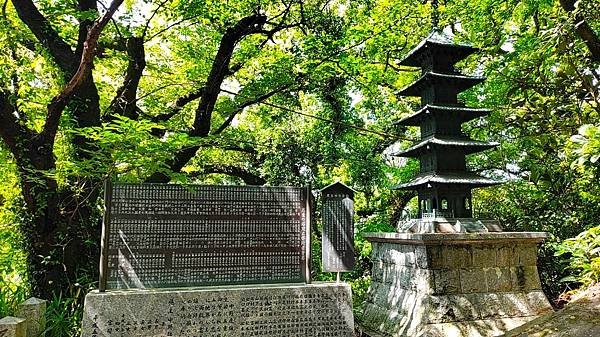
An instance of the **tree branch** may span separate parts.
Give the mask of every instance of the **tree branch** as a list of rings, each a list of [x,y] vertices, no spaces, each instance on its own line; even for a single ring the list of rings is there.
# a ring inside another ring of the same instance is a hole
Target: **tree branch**
[[[80,59],[83,52],[85,42],[87,38],[89,30],[90,30],[94,23],[94,21],[88,18],[80,21],[78,33],[78,41],[77,46],[75,52],[75,58]],[[98,13],[98,9],[96,0],[78,0],[77,3],[78,10],[83,12],[92,11],[95,13]]]
[[[195,136],[205,136],[209,134],[213,109],[220,92],[221,84],[230,71],[229,66],[234,49],[238,42],[244,37],[255,33],[261,31],[267,19],[263,14],[255,14],[242,18],[234,27],[228,28],[223,36],[216,56],[212,65],[211,71],[206,82],[206,89],[196,110],[196,115],[190,135]]]
[[[217,135],[223,132],[233,121],[235,117],[240,113],[247,107],[264,101],[264,100],[268,99],[274,95],[283,91],[290,87],[290,85],[286,85],[259,96],[253,99],[249,99],[245,102],[241,104],[231,112],[229,116],[219,128],[212,133],[213,135]]]
[[[15,108],[10,101],[10,94],[4,90],[0,90],[0,136],[11,152],[15,157],[19,157],[20,150],[19,147],[19,140],[24,140],[31,139],[33,135],[31,131],[19,123],[15,115]]]
[[[189,103],[201,97],[204,93],[205,87],[202,87],[197,90],[189,93],[183,96],[179,97],[171,107],[169,112],[167,113],[155,116],[151,120],[154,122],[161,122],[166,121],[176,115]]]
[[[11,0],[14,6],[20,19],[25,23],[35,36],[40,43],[49,51],[54,60],[67,76],[71,76],[75,70],[77,60],[71,48],[57,33],[46,18],[42,15],[34,4],[32,0]]]
[[[51,144],[58,129],[60,118],[64,109],[74,94],[80,87],[84,81],[91,73],[95,51],[100,34],[112,16],[124,0],[113,0],[106,13],[99,19],[95,21],[94,25],[90,29],[86,41],[85,41],[80,63],[77,71],[66,86],[59,95],[55,96],[48,106],[47,118],[43,129],[41,133],[42,139]]]
[[[248,185],[262,185],[266,184],[266,180],[263,178],[243,168],[238,167],[230,165],[208,165],[204,166],[202,170],[190,173],[189,176],[192,177],[197,177],[201,175],[216,174],[224,174],[229,176],[236,177],[241,179]]]
[[[117,91],[117,93],[110,105],[110,111],[114,114],[122,115],[131,119],[137,119],[139,115],[138,115],[136,103],[137,99],[137,92],[140,80],[146,65],[145,57],[144,42],[142,37],[131,37],[127,39],[127,44],[128,64],[124,81],[122,86]]]
[[[575,26],[574,24],[575,31],[579,37],[583,40],[591,54],[590,59],[594,62],[600,62],[600,38],[585,20],[585,18],[580,13],[575,13]],[[560,3],[563,9],[569,13],[574,13],[576,0],[559,0]]]

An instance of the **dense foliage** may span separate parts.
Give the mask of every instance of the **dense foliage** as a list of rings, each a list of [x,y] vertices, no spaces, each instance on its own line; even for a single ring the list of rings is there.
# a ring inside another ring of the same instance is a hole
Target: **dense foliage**
[[[338,179],[357,189],[357,232],[391,230],[400,217],[414,209],[413,194],[389,191],[391,186],[414,175],[418,164],[389,156],[394,149],[407,146],[417,135],[417,130],[392,128],[392,122],[414,110],[420,102],[395,95],[418,74],[398,64],[403,55],[431,30],[432,5],[428,2],[376,0],[250,0],[228,1],[192,0],[130,0],[107,3],[94,0],[13,0],[3,2],[0,22],[0,104],[0,316],[10,312],[16,303],[31,293],[51,300],[50,326],[54,336],[66,335],[78,329],[77,313],[83,295],[96,284],[102,184],[108,179],[121,181],[226,184],[312,185],[316,190]],[[585,243],[595,230],[566,245],[574,259],[563,261],[555,256],[556,244],[598,224],[600,217],[600,73],[600,11],[595,0],[447,0],[438,2],[440,25],[458,41],[470,42],[483,51],[458,65],[464,73],[485,74],[489,80],[460,97],[466,104],[494,109],[490,118],[471,122],[464,130],[475,138],[500,141],[499,149],[470,157],[469,164],[473,170],[508,181],[502,186],[477,191],[474,199],[476,214],[500,219],[507,229],[545,231],[552,235],[541,251],[540,265],[547,295],[555,299],[564,288],[559,280],[591,282],[587,266],[594,266],[593,245]],[[369,245],[357,235],[358,270],[343,277],[353,282],[357,303],[369,282]],[[314,234],[316,252],[320,236],[318,225]],[[335,276],[319,273],[315,278],[330,279]],[[575,272],[583,278],[565,278]]]

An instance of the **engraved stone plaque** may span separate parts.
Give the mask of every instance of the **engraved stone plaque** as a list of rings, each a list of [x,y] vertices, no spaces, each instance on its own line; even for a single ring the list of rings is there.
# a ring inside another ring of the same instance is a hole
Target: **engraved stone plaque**
[[[354,246],[353,198],[354,192],[342,183],[336,183],[327,187],[322,190],[323,206],[322,262],[324,271],[331,272],[338,272],[351,271],[355,265]]]
[[[352,311],[350,287],[346,284],[322,284],[290,285],[208,287],[192,289],[168,290],[115,290],[103,293],[93,292],[86,296],[84,312],[82,337],[229,337],[251,337],[258,336],[283,337],[352,337],[354,326]]]
[[[307,212],[306,191],[301,188],[238,186],[214,186],[159,184],[119,184],[107,188],[102,261],[100,289],[147,288],[234,284],[304,282],[306,278],[306,222]]]

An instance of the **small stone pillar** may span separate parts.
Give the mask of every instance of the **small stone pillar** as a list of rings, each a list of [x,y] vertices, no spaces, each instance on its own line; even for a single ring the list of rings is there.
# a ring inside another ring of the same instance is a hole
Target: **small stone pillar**
[[[14,317],[8,316],[0,319],[0,337],[26,337],[26,320],[21,318]]]
[[[449,234],[369,233],[364,235],[373,245],[372,258],[373,262],[372,283],[361,312],[356,318],[365,336],[376,337],[487,337],[498,336],[539,316],[552,310],[542,290],[536,264],[537,258],[537,245],[546,237],[545,233],[507,233],[457,233]]]
[[[17,313],[17,316],[26,319],[27,331],[27,337],[38,337],[42,335],[45,329],[45,323],[46,301],[44,300],[32,297],[19,305]]]

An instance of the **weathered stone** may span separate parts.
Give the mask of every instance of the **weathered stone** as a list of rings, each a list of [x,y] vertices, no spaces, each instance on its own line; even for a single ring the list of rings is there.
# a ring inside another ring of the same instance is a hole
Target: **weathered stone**
[[[140,290],[112,291],[104,293],[94,292],[88,294],[85,301],[82,337],[114,337],[121,336],[134,337],[161,336],[194,337],[198,336],[209,337],[225,336],[232,337],[270,336],[275,337],[287,337],[291,336],[306,337],[320,336],[339,337],[351,337],[353,333],[353,319],[350,287],[346,284],[317,283],[305,285],[274,285],[222,287],[186,288],[167,290]]]
[[[461,293],[481,293],[487,291],[487,283],[485,277],[485,273],[483,269],[460,269]]]
[[[432,269],[440,269],[445,267],[445,257],[442,253],[444,250],[439,246],[427,246],[427,253],[428,267]]]
[[[531,245],[529,246],[521,246],[516,249],[516,253],[518,256],[519,261],[518,262],[520,266],[536,266],[537,262],[537,246]]]
[[[448,235],[444,234],[402,234],[378,233],[367,239],[385,241],[385,247],[394,251],[398,260],[373,264],[373,276],[383,272],[378,269],[385,268],[386,281],[369,290],[367,298],[376,297],[376,309],[371,308],[367,323],[361,315],[357,316],[361,329],[368,331],[370,336],[401,337],[425,336],[430,337],[485,337],[496,336],[507,330],[535,318],[550,307],[540,288],[536,265],[519,265],[530,262],[527,256],[521,257],[521,246],[529,254],[544,235],[537,233],[487,233],[479,234],[469,233]],[[406,257],[398,256],[398,252],[414,255],[417,263],[413,266],[405,265]],[[379,252],[389,257],[393,254]]]
[[[512,290],[511,275],[511,270],[507,267],[494,267],[485,269],[485,277],[489,292],[507,292]]]
[[[455,294],[461,291],[459,271],[457,270],[444,270],[434,270],[435,288],[435,294]]]
[[[508,267],[513,266],[516,264],[514,251],[514,247],[511,245],[509,246],[502,246],[497,249],[496,262],[496,266],[501,267]]]
[[[470,251],[467,246],[448,246],[442,248],[442,254],[446,255],[445,261],[445,265],[447,268],[451,268],[455,269],[460,268],[472,268],[472,255]]]
[[[25,319],[21,318],[14,317],[8,316],[0,319],[0,337],[26,337],[27,328]]]
[[[472,253],[473,251],[473,267],[477,268],[478,267],[482,268],[496,265],[496,251],[493,247],[489,247],[483,246],[485,247],[474,247]]]
[[[27,300],[19,305],[17,313],[17,316],[26,319],[27,331],[27,337],[38,337],[44,332],[46,323],[45,319],[46,305],[46,301],[44,300],[32,297]]]

